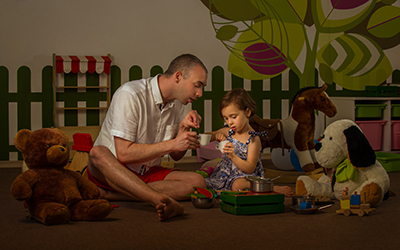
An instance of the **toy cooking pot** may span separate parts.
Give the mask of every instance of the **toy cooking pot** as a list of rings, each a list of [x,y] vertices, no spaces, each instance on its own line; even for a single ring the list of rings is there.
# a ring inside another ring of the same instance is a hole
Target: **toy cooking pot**
[[[272,179],[253,176],[246,176],[246,178],[250,183],[250,192],[259,193],[261,193],[272,192],[274,187],[274,180],[279,178],[281,176],[276,177]]]

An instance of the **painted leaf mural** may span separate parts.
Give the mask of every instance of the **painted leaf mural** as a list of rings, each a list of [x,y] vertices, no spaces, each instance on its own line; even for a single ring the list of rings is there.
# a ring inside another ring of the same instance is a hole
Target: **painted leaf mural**
[[[301,26],[298,24],[288,24],[284,27],[292,32],[279,33],[281,25],[277,21],[264,20],[254,24],[251,29],[242,32],[235,43],[228,61],[228,70],[232,73],[242,78],[256,80],[270,78],[280,74],[287,69],[291,62],[298,57],[302,49],[304,42],[304,35],[301,31]],[[288,40],[297,38],[297,43],[292,42],[289,49]],[[260,34],[264,35],[260,38]]]
[[[317,0],[313,1],[312,12],[314,21],[316,29],[320,32],[325,33],[331,33],[342,32],[347,30],[355,26],[360,22],[367,16],[374,6],[377,0]]]
[[[320,76],[325,82],[329,83],[341,81],[341,86],[348,89],[357,90],[364,90],[366,83],[371,82],[371,77],[373,77],[374,82],[384,82],[393,70],[389,61],[383,51],[373,41],[366,37],[355,34],[347,34],[337,38],[320,49],[317,56],[320,64]]]
[[[400,32],[400,8],[393,6],[384,6],[375,12],[371,17],[368,23],[367,30],[372,34],[377,37],[384,38],[389,38],[396,35]]]
[[[300,87],[315,86],[318,81],[315,77],[315,68],[319,69],[320,78],[328,83],[335,83],[345,88],[353,90],[364,90],[366,85],[381,85],[392,73],[391,63],[383,50],[397,46],[400,42],[400,8],[392,5],[397,0],[242,0],[202,0],[203,4],[210,10],[210,15],[213,27],[216,33],[216,38],[220,40],[230,52],[228,64],[228,69],[233,75],[252,80],[267,79],[280,74],[286,70],[291,69],[300,79]]]

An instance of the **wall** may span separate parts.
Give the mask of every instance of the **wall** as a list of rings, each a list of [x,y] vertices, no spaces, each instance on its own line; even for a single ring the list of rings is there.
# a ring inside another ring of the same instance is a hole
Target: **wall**
[[[51,65],[51,57],[52,53],[64,55],[74,54],[83,55],[103,55],[110,53],[113,58],[113,63],[121,67],[123,82],[128,79],[128,69],[135,64],[141,65],[143,72],[149,72],[152,66],[157,65],[167,67],[171,59],[180,54],[189,52],[195,54],[210,68],[216,65],[226,65],[228,52],[225,48],[215,37],[215,33],[211,26],[208,9],[198,0],[160,0],[142,1],[120,0],[113,1],[101,0],[87,0],[83,1],[75,0],[64,1],[56,0],[38,0],[34,1],[20,0],[2,0],[0,4],[0,20],[3,25],[0,26],[0,65],[7,66],[10,71],[10,88],[16,90],[15,81],[16,71],[20,66],[25,65],[32,69],[34,80],[38,82],[40,75],[40,70],[46,65]],[[33,83],[33,88],[39,89],[41,84]]]
[[[289,96],[295,89],[289,90],[289,81],[290,75],[288,71],[274,79],[252,82],[248,80],[238,79],[226,70],[229,56],[229,52],[221,42],[215,38],[209,11],[200,0],[160,0],[142,1],[120,0],[111,1],[101,0],[70,1],[50,0],[1,0],[0,5],[0,67],[0,72],[4,77],[0,79],[0,87],[11,99],[12,104],[8,105],[9,115],[0,118],[10,121],[5,128],[10,136],[5,140],[10,151],[15,151],[12,145],[14,134],[28,122],[30,129],[38,129],[51,119],[46,116],[48,107],[48,100],[40,100],[50,90],[42,88],[48,84],[49,65],[51,65],[53,53],[64,55],[100,55],[111,54],[114,63],[120,70],[120,79],[122,83],[129,80],[129,69],[136,64],[141,67],[144,77],[150,76],[151,69],[155,64],[166,70],[171,59],[182,53],[193,53],[202,60],[211,72],[216,67],[222,67],[222,79],[217,82],[224,85],[223,91],[229,90],[233,87],[241,86],[248,90],[257,89],[259,94],[267,93],[262,102],[261,113],[264,118],[276,118],[279,114],[283,119],[289,112]],[[399,69],[398,56],[399,48],[395,47],[385,52],[395,67]],[[212,93],[213,87],[212,74],[210,74],[206,91],[208,97],[217,101],[220,97]],[[24,99],[22,92],[31,96],[34,104],[21,106],[16,99]],[[211,114],[208,114],[205,120],[205,131],[212,128]],[[285,100],[266,100],[283,91]],[[279,105],[278,114],[270,114],[271,106]],[[204,102],[204,109],[210,111],[210,100]],[[18,115],[25,112],[29,113],[29,117],[18,119]],[[344,91],[343,95],[353,95],[356,93]],[[332,86],[330,90],[342,90],[337,86]],[[321,79],[317,79],[318,86],[323,83]],[[395,81],[390,77],[387,82]],[[15,154],[9,158],[16,159]],[[28,92],[27,85],[31,86]],[[17,75],[22,74],[22,78]]]

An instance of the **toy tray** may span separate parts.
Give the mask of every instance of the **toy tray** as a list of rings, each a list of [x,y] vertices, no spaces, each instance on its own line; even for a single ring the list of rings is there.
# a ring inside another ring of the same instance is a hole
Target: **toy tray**
[[[247,205],[266,204],[270,204],[283,203],[285,199],[284,194],[280,194],[273,192],[263,194],[253,195],[249,195],[248,193],[228,192],[222,192],[221,195],[221,200],[227,203],[235,205]]]
[[[283,213],[285,209],[285,205],[282,203],[275,204],[271,204],[265,205],[267,204],[248,205],[236,206],[232,204],[221,201],[221,202],[220,206],[222,211],[236,215],[247,215],[258,214],[279,213]]]

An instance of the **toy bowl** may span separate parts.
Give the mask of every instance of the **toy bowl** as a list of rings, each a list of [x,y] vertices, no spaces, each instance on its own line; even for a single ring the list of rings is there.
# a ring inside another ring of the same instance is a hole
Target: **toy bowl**
[[[216,202],[216,198],[215,197],[211,199],[209,198],[196,198],[192,197],[191,199],[192,203],[195,208],[204,209],[205,209],[213,207]]]

